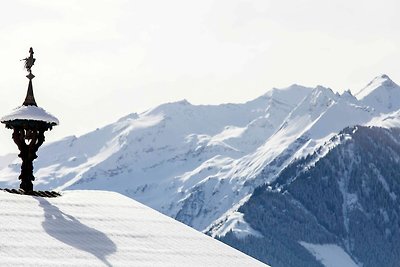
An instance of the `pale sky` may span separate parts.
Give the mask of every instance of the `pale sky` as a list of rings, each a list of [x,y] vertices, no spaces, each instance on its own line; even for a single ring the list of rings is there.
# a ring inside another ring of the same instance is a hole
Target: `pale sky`
[[[323,85],[340,92],[347,89],[358,91],[377,75],[386,73],[396,82],[400,83],[399,63],[400,59],[400,2],[396,0],[371,1],[367,0],[251,0],[206,0],[196,1],[154,0],[131,1],[113,0],[17,1],[1,1],[0,18],[0,115],[6,114],[24,101],[28,82],[21,59],[27,57],[30,46],[34,47],[36,62],[32,72],[37,76],[33,81],[36,100],[39,105],[59,118],[61,124],[46,134],[47,140],[53,141],[68,135],[80,135],[115,121],[119,118],[133,112],[142,112],[163,103],[185,99],[194,104],[216,104],[230,102],[244,102],[259,96],[274,87],[286,87],[294,83],[309,86]],[[0,128],[0,155],[18,151],[11,139],[11,130]]]

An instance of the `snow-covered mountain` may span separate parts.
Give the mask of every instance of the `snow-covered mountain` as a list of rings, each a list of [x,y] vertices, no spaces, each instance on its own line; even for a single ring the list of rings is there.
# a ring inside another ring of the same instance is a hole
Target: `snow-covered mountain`
[[[264,95],[243,104],[203,105],[193,105],[186,101],[165,104],[140,114],[133,113],[111,124],[79,137],[72,136],[45,146],[39,151],[39,157],[35,164],[35,189],[89,189],[110,190],[122,193],[185,223],[201,231],[206,231],[214,236],[222,236],[231,230],[241,236],[259,234],[246,221],[238,210],[251,196],[255,188],[266,183],[272,183],[289,164],[318,150],[320,159],[339,143],[328,141],[345,127],[369,123],[400,107],[400,87],[383,74],[375,79],[354,97],[349,90],[340,95],[325,87],[308,88],[297,85],[282,89],[272,89]],[[0,169],[0,187],[18,187],[19,160],[16,160]]]
[[[256,152],[269,136],[275,133],[292,110],[312,89],[295,85],[282,90],[274,89],[256,99],[243,104],[228,104],[216,106],[196,106],[184,101],[165,104],[141,114],[131,114],[112,124],[80,137],[69,137],[43,147],[39,152],[39,159],[35,163],[36,189],[97,189],[112,190],[122,193],[180,220],[202,231],[262,182],[245,184],[249,176],[254,176],[264,163],[260,162],[251,167],[251,160],[257,156]],[[16,162],[1,170],[2,187],[17,186],[16,176],[19,171],[19,167]],[[290,95],[289,101],[282,101]]]
[[[364,104],[375,108],[377,112],[384,113],[388,113],[400,109],[400,93],[399,86],[388,77],[387,75],[383,74],[383,75],[375,77],[370,83],[356,94],[356,97],[361,100]]]
[[[398,266],[400,259],[398,245],[400,241],[400,204],[399,200],[400,190],[400,128],[386,128],[355,126],[344,130],[329,141],[338,144],[326,153],[319,150],[313,154],[292,163],[282,171],[273,183],[257,188],[247,202],[241,206],[238,212],[246,223],[257,235],[239,236],[233,231],[228,231],[220,238],[225,242],[273,266],[308,266]]]

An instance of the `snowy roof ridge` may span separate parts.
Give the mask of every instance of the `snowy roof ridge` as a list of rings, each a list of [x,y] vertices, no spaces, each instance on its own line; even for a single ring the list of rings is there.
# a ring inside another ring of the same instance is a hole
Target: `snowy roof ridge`
[[[11,194],[4,192],[0,192],[0,202],[3,206],[0,210],[0,224],[2,228],[2,238],[0,238],[0,255],[2,266],[58,266],[62,265],[75,266],[98,266],[102,265],[111,266],[265,266],[264,264],[237,250],[232,248],[225,244],[129,198],[117,193],[104,191],[64,191],[61,197],[53,198],[45,198]]]

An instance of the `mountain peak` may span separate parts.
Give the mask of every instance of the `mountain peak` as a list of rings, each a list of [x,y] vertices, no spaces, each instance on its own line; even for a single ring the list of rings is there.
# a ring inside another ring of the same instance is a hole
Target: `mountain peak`
[[[310,94],[312,90],[312,88],[307,87],[296,84],[293,84],[288,87],[282,88],[273,88],[266,93],[261,97],[266,98],[272,98],[276,100],[290,105],[291,106],[295,106],[300,102],[304,99],[303,98]]]
[[[381,75],[376,77],[361,90],[355,96],[365,104],[375,109],[379,113],[386,113],[394,111],[400,109],[400,86],[391,80],[385,73]]]
[[[395,84],[390,78],[388,75],[384,74],[383,74],[374,78],[367,86],[373,85],[377,85],[378,84],[388,86],[386,85],[391,85]]]
[[[362,99],[363,99],[372,93],[376,90],[383,87],[387,88],[391,88],[398,87],[398,85],[390,79],[388,75],[384,74],[383,74],[376,77],[370,82],[362,89],[356,94],[357,98],[361,100]]]
[[[317,85],[313,90],[311,94],[309,95],[313,98],[318,99],[336,99],[337,97],[337,96],[333,91],[331,88],[325,87],[321,85]],[[316,101],[318,100],[313,100]]]
[[[357,101],[356,97],[352,94],[352,92],[348,89],[349,90],[345,90],[340,96],[341,98],[346,100],[349,101],[354,102],[352,101]]]

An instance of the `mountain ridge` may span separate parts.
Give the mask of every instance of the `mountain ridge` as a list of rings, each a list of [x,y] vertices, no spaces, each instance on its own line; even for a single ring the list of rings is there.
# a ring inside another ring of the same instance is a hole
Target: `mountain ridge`
[[[374,107],[377,112],[382,113],[386,113],[394,111],[400,109],[400,102],[395,100],[400,99],[400,87],[387,76],[388,75],[383,74],[374,78],[369,84],[356,94],[356,95],[359,100],[366,105]]]
[[[232,230],[219,238],[225,242],[257,258],[274,266],[321,266],[320,258],[314,254],[325,246],[334,246],[348,255],[352,260],[351,266],[397,266],[400,256],[396,247],[400,239],[399,224],[399,206],[400,182],[398,173],[400,156],[400,129],[357,126],[346,128],[330,141],[339,143],[321,157],[318,151],[289,165],[272,184],[258,187],[247,202],[239,208],[247,224],[260,234],[238,238]],[[257,250],[256,247],[268,247],[269,249]]]

